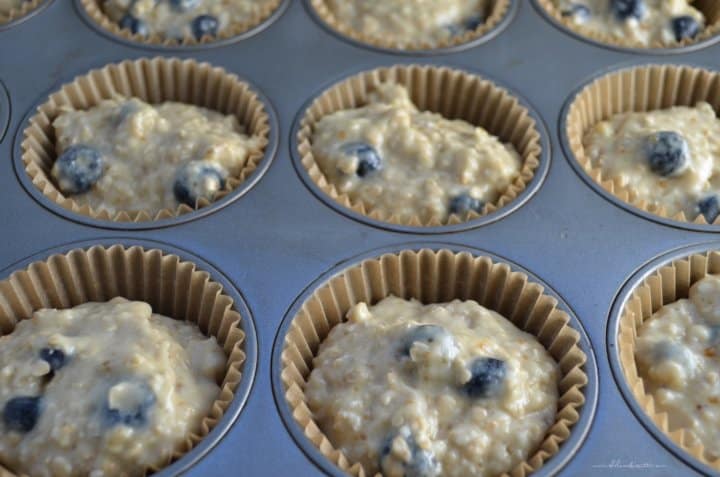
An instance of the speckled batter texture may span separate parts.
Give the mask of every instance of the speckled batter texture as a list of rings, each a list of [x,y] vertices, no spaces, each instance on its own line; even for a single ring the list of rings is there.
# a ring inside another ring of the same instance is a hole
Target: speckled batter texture
[[[0,13],[5,14],[9,13],[10,11],[15,9],[19,9],[21,5],[28,0],[0,0]]]
[[[363,302],[348,311],[348,321],[334,327],[321,345],[305,389],[308,404],[318,424],[333,445],[342,450],[351,462],[361,462],[370,476],[382,470],[384,477],[421,476],[496,476],[523,461],[535,450],[554,421],[558,397],[559,367],[543,347],[533,336],[521,331],[504,318],[472,301],[425,305],[390,296],[370,308]],[[476,363],[485,363],[478,371]]]

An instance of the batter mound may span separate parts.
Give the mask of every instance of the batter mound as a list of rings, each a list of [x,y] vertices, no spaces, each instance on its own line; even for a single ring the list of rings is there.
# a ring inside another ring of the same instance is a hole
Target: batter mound
[[[176,447],[192,432],[196,432],[220,391],[218,384],[225,367],[226,357],[215,340],[204,336],[194,325],[154,314],[148,304],[116,298],[106,303],[89,303],[65,310],[40,310],[30,319],[20,321],[13,333],[0,337],[0,463],[17,472],[26,473],[34,477],[107,476],[113,475],[140,476],[149,465],[162,465]]]
[[[692,220],[701,213],[710,224],[714,221],[720,212],[720,202],[717,194],[720,190],[720,122],[710,104],[702,102],[693,107],[676,107],[648,112],[635,112],[619,114],[599,123],[586,134],[583,141],[585,150],[593,166],[602,168],[604,178],[618,178],[623,186],[635,192],[640,199],[655,207],[663,206],[671,217],[683,211],[687,219]]]
[[[369,476],[381,471],[384,477],[497,476],[528,458],[541,442],[555,419],[558,396],[559,367],[543,347],[533,336],[521,331],[504,318],[472,301],[425,305],[390,296],[370,308],[364,303],[356,304],[347,314],[348,321],[334,327],[321,345],[305,390],[307,401],[319,426],[336,448],[341,449],[351,462],[361,462]]]
[[[446,219],[451,213],[463,216],[470,211],[482,213],[486,203],[494,203],[518,176],[523,161],[511,144],[504,144],[483,129],[461,120],[449,120],[430,112],[420,112],[410,99],[406,87],[392,83],[383,83],[371,94],[367,105],[356,109],[344,110],[323,117],[315,126],[311,141],[313,153],[321,169],[329,181],[354,201],[360,201],[376,209],[381,209],[405,222],[417,216],[426,222],[433,218]]]
[[[52,170],[52,175],[61,191],[79,203],[111,212],[144,210],[155,213],[163,209],[175,209],[181,202],[195,208],[197,199],[204,198],[212,202],[218,192],[224,188],[228,177],[237,177],[244,166],[250,153],[260,149],[260,138],[245,135],[235,116],[225,116],[217,112],[195,106],[173,102],[151,105],[136,99],[119,98],[104,101],[97,106],[85,111],[70,110],[59,115],[54,122],[58,157]]]

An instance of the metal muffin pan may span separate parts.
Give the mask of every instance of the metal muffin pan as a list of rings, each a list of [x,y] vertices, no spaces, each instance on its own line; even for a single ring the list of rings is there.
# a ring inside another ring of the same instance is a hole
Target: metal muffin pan
[[[291,154],[293,122],[305,104],[326,83],[358,71],[400,63],[432,64],[482,72],[529,102],[548,128],[549,157],[547,178],[533,197],[512,213],[492,223],[466,230],[438,231],[431,240],[487,251],[530,271],[559,294],[584,327],[598,362],[598,405],[585,441],[570,453],[558,475],[646,475],[661,476],[700,475],[704,469],[689,465],[652,435],[624,399],[612,375],[606,339],[608,313],[620,288],[637,269],[664,252],[716,239],[712,230],[689,230],[668,226],[631,213],[603,198],[577,176],[560,147],[559,127],[562,108],[574,90],[594,75],[618,67],[661,61],[655,53],[619,51],[585,42],[556,28],[527,0],[516,0],[517,10],[511,22],[494,39],[459,51],[411,55],[380,51],[343,40],[314,22],[301,0],[292,0],[286,11],[262,32],[231,44],[200,49],[164,51],[114,40],[88,26],[70,0],[54,1],[24,21],[0,31],[0,79],[7,87],[12,105],[8,132],[0,147],[0,267],[8,267],[2,277],[19,267],[20,260],[64,244],[84,240],[106,243],[153,239],[188,251],[221,272],[242,293],[256,323],[258,360],[256,376],[240,416],[217,443],[184,474],[193,476],[237,474],[315,476],[324,473],[298,446],[284,425],[272,394],[271,353],[283,318],[302,291],[340,263],[371,251],[429,239],[427,235],[370,226],[341,214],[313,195],[296,173]],[[275,108],[278,120],[276,156],[265,175],[237,201],[194,220],[145,230],[111,230],[65,218],[40,205],[24,189],[13,169],[13,141],[37,100],[71,78],[111,62],[160,55],[199,59],[221,67],[257,85]],[[709,44],[671,56],[666,61],[716,68],[720,45]]]

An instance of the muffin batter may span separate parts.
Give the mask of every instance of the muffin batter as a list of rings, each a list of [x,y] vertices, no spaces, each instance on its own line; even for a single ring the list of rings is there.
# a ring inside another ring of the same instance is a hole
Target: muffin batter
[[[535,337],[521,331],[501,316],[471,301],[427,305],[390,296],[371,308],[360,302],[347,313],[348,321],[334,327],[321,345],[305,390],[308,404],[318,424],[333,445],[342,450],[350,462],[361,462],[368,476],[381,471],[385,477],[496,476],[522,462],[538,447],[555,418],[558,396],[559,367]]]
[[[385,39],[400,45],[419,43],[436,44],[449,40],[451,37],[475,30],[484,23],[487,0],[445,0],[441,2],[436,0],[325,0],[327,7],[339,23],[346,25],[363,36]]]
[[[75,202],[111,212],[145,210],[155,213],[163,209],[176,209],[181,202],[194,207],[198,198],[203,197],[211,201],[224,186],[226,178],[238,176],[245,165],[250,153],[260,148],[260,138],[245,135],[235,116],[226,116],[211,110],[180,103],[168,102],[153,106],[137,99],[118,98],[104,101],[97,106],[85,111],[66,111],[54,120],[58,158],[51,172],[56,183],[66,196],[72,195]]]
[[[147,466],[164,464],[173,451],[192,432],[196,432],[220,391],[218,384],[225,366],[226,356],[214,339],[204,337],[194,325],[154,314],[148,304],[116,298],[106,303],[89,303],[66,310],[39,310],[28,320],[21,320],[12,334],[0,337],[0,463],[15,471],[38,477],[63,476],[141,476]]]
[[[24,3],[28,0],[0,0],[0,14],[6,14],[13,10],[19,9],[23,3]]]
[[[181,39],[190,36],[200,39],[205,35],[214,36],[226,29],[251,21],[263,14],[271,0],[104,0],[101,6],[110,19],[118,23],[121,28],[125,28],[136,34],[147,35],[156,33],[164,37]]]
[[[618,178],[623,185],[636,193],[638,198],[645,201],[652,207],[664,207],[671,217],[682,211],[688,220],[692,220],[699,214],[703,214],[708,222],[713,222],[718,215],[718,193],[720,189],[720,123],[713,108],[707,103],[702,102],[693,107],[678,107],[648,112],[635,112],[619,114],[599,123],[586,134],[583,141],[585,150],[593,166],[602,168],[604,178]]]
[[[690,5],[691,1],[684,0],[553,0],[554,4],[564,17],[569,19],[579,32],[588,31],[608,36],[622,43],[631,42],[646,46],[656,43],[670,44],[697,36],[704,27],[705,19],[702,13]]]
[[[684,428],[693,432],[705,447],[707,458],[714,459],[720,458],[720,276],[708,275],[690,288],[689,299],[682,299],[663,307],[654,314],[641,326],[636,343],[635,355],[640,376],[644,380],[646,392],[653,395],[659,411],[668,413],[670,429]]]
[[[446,219],[451,213],[464,217],[470,210],[482,214],[485,204],[495,202],[519,174],[522,160],[512,145],[503,143],[483,129],[460,120],[449,120],[430,112],[420,112],[410,99],[406,87],[391,83],[383,83],[370,95],[369,104],[360,108],[339,111],[324,117],[316,125],[312,137],[312,149],[319,166],[329,181],[354,201],[361,201],[374,210],[379,209],[403,222],[417,217],[426,222],[433,218]]]

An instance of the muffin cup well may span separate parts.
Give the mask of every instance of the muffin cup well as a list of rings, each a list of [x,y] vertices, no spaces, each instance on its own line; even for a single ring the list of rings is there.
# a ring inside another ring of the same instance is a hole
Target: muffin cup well
[[[561,127],[561,135],[571,163],[586,174],[588,178],[601,190],[622,202],[648,214],[675,222],[682,222],[700,225],[708,225],[701,213],[689,218],[682,212],[671,216],[664,207],[650,204],[638,197],[631,187],[624,186],[618,178],[606,176],[602,169],[593,165],[583,146],[583,137],[588,130],[598,123],[620,113],[649,111],[679,106],[692,106],[701,101],[708,102],[716,111],[720,111],[720,73],[688,66],[674,65],[645,65],[612,72],[596,79],[581,89],[570,101],[564,110]],[[720,226],[720,217],[713,223]]]
[[[344,208],[377,221],[398,225],[417,227],[437,227],[464,223],[507,207],[522,195],[541,167],[541,157],[543,153],[543,141],[538,122],[531,113],[519,100],[506,90],[479,76],[451,68],[415,65],[397,65],[364,72],[345,79],[324,91],[309,104],[298,124],[296,137],[298,158],[301,166],[308,177],[325,195]],[[523,162],[518,176],[496,202],[486,204],[482,215],[471,211],[462,216],[453,214],[448,217],[433,217],[426,221],[416,217],[405,219],[389,214],[381,208],[374,208],[368,203],[352,199],[329,182],[317,163],[312,150],[312,137],[315,126],[323,117],[341,110],[361,107],[366,104],[370,93],[380,82],[395,82],[408,88],[412,102],[422,111],[431,111],[451,119],[461,119],[485,129],[503,142],[513,144]]]
[[[312,368],[312,363],[321,343],[328,335],[332,327],[344,321],[347,311],[359,301],[374,304],[391,294],[405,299],[414,298],[424,303],[448,302],[454,299],[473,300],[501,314],[521,329],[534,335],[558,363],[561,375],[558,385],[559,397],[556,419],[538,448],[529,458],[504,474],[516,477],[524,476],[538,469],[559,452],[562,443],[572,438],[573,427],[581,420],[581,409],[587,404],[594,406],[593,391],[586,397],[585,390],[594,389],[593,370],[594,361],[581,349],[581,334],[570,325],[571,317],[558,307],[558,300],[544,293],[544,288],[523,272],[515,271],[508,265],[486,256],[477,256],[465,251],[420,249],[399,251],[365,259],[331,276],[298,305],[296,314],[288,314],[287,323],[276,339],[273,367],[275,372],[274,393],[279,406],[289,408],[286,419],[287,426],[296,425],[303,435],[325,459],[344,472],[361,477],[368,475],[359,463],[351,462],[327,438],[314,420],[305,398],[304,388]]]
[[[219,32],[217,36],[213,37],[206,35],[198,41],[193,35],[188,35],[181,39],[169,38],[156,33],[146,36],[132,33],[127,29],[123,29],[106,15],[101,6],[103,0],[76,0],[79,7],[92,23],[103,31],[111,34],[123,40],[147,45],[165,47],[178,47],[209,46],[215,44],[219,45],[231,40],[235,37],[239,38],[257,28],[270,19],[275,13],[280,11],[284,0],[266,0],[261,11],[246,21],[230,25],[225,29]]]
[[[238,309],[243,309],[208,272],[172,253],[149,247],[114,245],[110,246],[96,245],[85,248],[76,248],[33,262],[0,282],[0,334],[10,334],[20,320],[30,318],[35,311],[44,308],[67,309],[90,301],[103,302],[119,296],[132,300],[145,301],[152,306],[153,312],[196,324],[205,336],[214,336],[227,356],[226,369],[220,384],[221,390],[207,416],[203,419],[198,433],[189,435],[171,456],[167,456],[165,466],[185,455],[214,429],[233,402],[246,369],[246,334],[244,330],[249,316],[242,316]],[[15,476],[0,465],[0,475]],[[149,468],[146,473],[156,472],[161,468]]]
[[[500,27],[503,21],[507,19],[513,6],[513,0],[489,0],[485,12],[485,21],[473,31],[469,31],[438,43],[421,41],[417,42],[396,42],[381,36],[368,36],[356,30],[336,17],[333,13],[325,0],[307,0],[309,7],[321,21],[335,33],[341,36],[372,47],[413,53],[430,52],[438,50],[450,49],[464,45],[468,45],[489,35],[496,29]]]
[[[24,17],[41,6],[45,2],[51,1],[49,0],[30,0],[28,1],[24,1],[19,8],[12,9],[6,13],[0,13],[0,30],[4,26],[12,22],[14,22]]]
[[[611,35],[595,31],[573,23],[571,18],[563,17],[560,11],[555,5],[553,0],[535,0],[540,8],[557,24],[572,33],[591,41],[605,45],[629,49],[668,51],[678,50],[682,51],[687,48],[707,41],[720,34],[720,4],[715,0],[695,0],[691,5],[702,12],[706,20],[706,25],[702,32],[694,38],[686,38],[679,42],[668,44],[658,41],[646,46],[630,39],[620,40]]]
[[[217,203],[245,186],[245,181],[260,168],[269,148],[271,128],[269,112],[258,94],[236,76],[210,64],[174,58],[144,58],[106,66],[74,79],[48,98],[29,119],[20,139],[21,166],[29,177],[32,184],[46,198],[68,211],[102,221],[136,223],[174,218]],[[52,123],[63,110],[84,110],[97,105],[103,100],[118,96],[136,97],[150,103],[175,101],[207,108],[226,114],[234,114],[249,136],[255,135],[261,138],[261,148],[250,152],[245,165],[238,176],[228,178],[226,186],[212,202],[200,198],[196,209],[183,204],[174,209],[164,209],[155,213],[146,210],[134,211],[121,211],[113,215],[106,210],[78,204],[73,198],[64,196],[52,180],[50,172],[56,157],[54,129]]]

